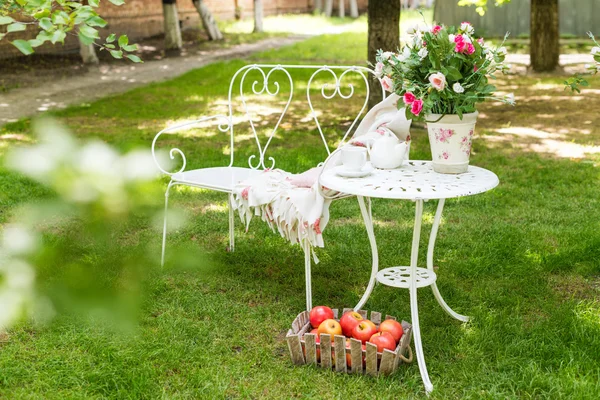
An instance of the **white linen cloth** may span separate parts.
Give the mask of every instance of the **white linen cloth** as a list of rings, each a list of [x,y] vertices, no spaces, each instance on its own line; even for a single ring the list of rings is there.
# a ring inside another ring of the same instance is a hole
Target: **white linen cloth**
[[[241,182],[234,187],[233,207],[238,210],[241,219],[247,230],[253,216],[258,216],[271,227],[292,243],[302,243],[307,239],[312,247],[324,247],[322,233],[329,220],[329,207],[331,199],[323,197],[318,189],[318,178],[322,167],[316,167],[298,176],[279,169],[266,170],[261,174]],[[357,128],[350,143],[360,136],[367,137],[379,128],[385,126],[402,140],[409,138],[410,120],[406,121],[404,109],[397,110],[398,95],[392,94],[368,112]],[[327,164],[327,168],[339,165],[337,154]],[[328,197],[334,194],[323,188]]]

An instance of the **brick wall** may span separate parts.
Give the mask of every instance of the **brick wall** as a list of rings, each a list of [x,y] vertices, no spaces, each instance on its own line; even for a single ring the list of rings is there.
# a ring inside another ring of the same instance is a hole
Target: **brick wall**
[[[108,24],[103,33],[113,32],[119,34],[127,34],[132,42],[148,37],[155,36],[163,33],[162,0],[127,0],[125,5],[119,7],[112,5],[109,1],[103,0],[99,9],[99,14],[107,20]],[[290,13],[304,13],[312,11],[314,0],[263,0],[264,15],[272,15]],[[235,8],[235,0],[204,0],[217,20],[230,20],[234,18]],[[178,0],[179,17],[183,24],[183,28],[198,27],[200,23],[198,14],[191,0]],[[51,53],[56,54],[62,53],[77,52],[80,47],[77,38],[73,36],[68,36],[64,46],[57,44],[56,46],[46,45],[36,49],[36,53],[45,54]],[[0,58],[6,58],[22,54],[4,38],[0,43]],[[244,18],[251,18],[253,14],[253,0],[238,0]],[[33,28],[19,34],[19,38],[29,39],[34,37],[38,34]],[[368,0],[357,0],[361,13],[366,11]],[[339,0],[334,0],[334,15],[337,15],[337,5]],[[350,13],[348,0],[346,0],[346,14]],[[13,40],[17,38],[14,33],[7,37]]]

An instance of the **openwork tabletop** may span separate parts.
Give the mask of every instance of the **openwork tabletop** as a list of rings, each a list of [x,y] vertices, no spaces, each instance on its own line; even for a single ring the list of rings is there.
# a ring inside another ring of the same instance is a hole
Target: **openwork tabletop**
[[[473,195],[487,191],[497,186],[499,182],[498,177],[491,171],[471,165],[466,173],[453,175],[449,174],[434,173],[431,161],[407,161],[400,168],[391,170],[382,170],[376,169],[371,175],[361,178],[347,178],[336,175],[334,169],[329,169],[322,174],[320,180],[321,185],[327,188],[347,194],[369,197],[397,199],[442,199]]]

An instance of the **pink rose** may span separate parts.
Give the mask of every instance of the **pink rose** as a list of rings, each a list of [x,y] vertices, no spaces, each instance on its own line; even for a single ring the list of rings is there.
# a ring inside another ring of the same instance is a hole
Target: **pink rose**
[[[429,77],[430,84],[431,82],[432,87],[439,91],[443,91],[445,89],[446,83],[446,77],[440,72],[433,74]]]
[[[392,92],[393,87],[393,83],[392,79],[389,76],[385,76],[382,80],[382,85],[385,91]]]
[[[462,35],[456,35],[454,39],[455,45],[456,43],[455,50],[456,52],[461,53],[464,51],[467,45]]]
[[[475,51],[475,48],[473,44],[469,43],[468,42],[466,51],[468,55],[472,55]]]
[[[384,66],[382,62],[378,62],[376,65],[375,70],[375,75],[380,76],[382,73]]]
[[[482,46],[484,45],[484,40],[483,38],[479,38],[478,40],[477,38],[477,42]]]
[[[435,25],[432,29],[431,32],[434,34],[436,34],[443,28],[439,25]]]
[[[412,93],[408,92],[406,94],[405,92],[403,99],[404,103],[408,105],[413,103],[415,101],[416,97]]]
[[[413,114],[418,116],[421,112],[423,108],[423,101],[419,99],[417,100],[415,100],[412,104],[411,111]]]

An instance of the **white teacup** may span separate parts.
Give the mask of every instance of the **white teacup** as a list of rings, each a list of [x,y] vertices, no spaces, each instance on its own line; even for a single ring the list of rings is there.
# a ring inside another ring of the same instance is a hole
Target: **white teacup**
[[[355,171],[360,171],[366,165],[367,159],[367,149],[363,147],[353,146],[344,146],[341,151],[341,158],[343,166],[348,170]]]

